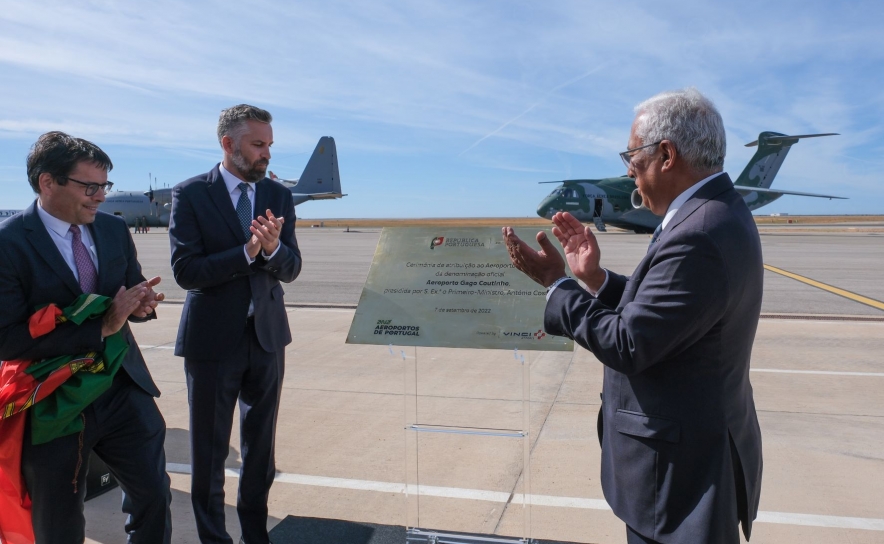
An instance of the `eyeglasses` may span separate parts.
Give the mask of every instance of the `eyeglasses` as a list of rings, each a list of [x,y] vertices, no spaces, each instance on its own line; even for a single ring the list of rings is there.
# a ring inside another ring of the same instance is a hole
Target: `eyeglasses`
[[[623,152],[619,153],[620,156],[627,169],[631,167],[631,160],[634,155],[634,152],[643,149],[659,145],[663,140],[661,140],[654,143],[629,149]]]
[[[64,176],[63,178],[69,181],[72,181],[78,184],[82,185],[86,187],[85,192],[85,196],[92,196],[96,194],[100,189],[105,195],[110,192],[114,184],[109,181],[103,184],[83,182],[69,177]]]

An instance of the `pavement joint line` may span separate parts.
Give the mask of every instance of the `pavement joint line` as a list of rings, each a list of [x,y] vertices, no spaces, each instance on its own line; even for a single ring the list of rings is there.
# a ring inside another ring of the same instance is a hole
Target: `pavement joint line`
[[[751,368],[750,371],[754,372],[775,373],[794,374],[823,375],[850,376],[859,376],[884,377],[884,373],[874,372],[861,372],[839,371],[807,370],[768,369],[760,368]]]
[[[862,304],[876,308],[880,310],[884,310],[884,302],[867,297],[805,277],[770,265],[764,264],[764,269],[773,272],[828,292],[835,294]]]
[[[776,368],[751,368],[749,372],[766,372],[782,374],[810,374],[824,376],[869,376],[879,378],[884,378],[884,372],[852,372],[828,370],[788,370]],[[138,346],[142,349],[175,349],[175,346],[165,345],[147,345]],[[349,391],[327,390],[333,392],[357,393],[360,391]],[[480,397],[475,398],[479,400],[513,400],[511,399],[487,399]],[[426,395],[433,397],[450,398],[444,395]],[[296,387],[292,389],[306,389]]]
[[[759,511],[755,521],[761,523],[843,529],[854,529],[876,531],[884,531],[884,519],[779,512]],[[400,483],[375,481],[295,474],[277,472],[274,481],[299,485],[391,493],[404,493],[407,485]],[[447,498],[477,500],[506,503],[510,498],[511,493],[460,488],[433,486],[419,486],[420,495]],[[532,494],[528,496],[531,505],[610,511],[610,507],[605,500],[574,497],[564,497]],[[182,463],[167,463],[166,468],[168,472],[187,475],[191,474],[191,465]],[[225,468],[225,477],[238,478],[240,471],[230,468]],[[522,504],[524,499],[523,494],[513,494],[512,504]],[[417,492],[417,486],[409,486],[408,492]]]
[[[818,314],[793,314],[771,313],[761,313],[759,318],[764,319],[799,320],[821,320],[844,321],[864,321],[875,322],[884,321],[884,317],[856,315]],[[357,305],[348,303],[323,303],[319,302],[315,303],[307,302],[304,303],[294,302],[284,304],[288,311],[293,310],[341,311],[357,310]],[[184,299],[166,299],[162,302],[174,305],[184,305]]]

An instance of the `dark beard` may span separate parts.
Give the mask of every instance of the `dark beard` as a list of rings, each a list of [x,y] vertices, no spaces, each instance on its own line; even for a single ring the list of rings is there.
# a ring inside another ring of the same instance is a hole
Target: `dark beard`
[[[264,178],[269,161],[263,159],[259,159],[250,165],[241,153],[238,148],[232,156],[232,161],[241,175],[243,180],[249,182],[257,182]]]

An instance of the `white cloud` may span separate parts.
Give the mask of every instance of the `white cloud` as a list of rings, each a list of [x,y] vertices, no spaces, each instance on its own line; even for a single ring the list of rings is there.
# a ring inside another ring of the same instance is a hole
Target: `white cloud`
[[[751,2],[726,6],[693,0],[664,5],[636,2],[393,2],[181,2],[166,0],[144,4],[109,2],[6,2],[0,16],[0,91],[6,103],[0,114],[0,138],[25,149],[41,131],[60,128],[94,140],[153,151],[158,158],[176,156],[175,170],[205,171],[208,156],[218,156],[213,127],[220,108],[246,101],[273,111],[278,162],[298,175],[302,154],[322,133],[337,136],[343,173],[366,180],[379,170],[391,193],[412,183],[414,175],[400,178],[393,165],[409,156],[438,178],[450,174],[449,189],[470,191],[462,168],[471,164],[482,171],[483,182],[502,191],[515,172],[590,178],[620,174],[616,154],[625,144],[634,104],[661,90],[694,85],[714,99],[722,111],[730,140],[728,165],[744,165],[753,152],[741,147],[764,129],[792,133],[840,131],[844,136],[813,144],[813,153],[799,157],[797,146],[782,172],[784,182],[795,172],[794,190],[817,190],[840,178],[848,189],[884,200],[884,188],[874,183],[884,105],[881,81],[884,45],[878,24],[883,8],[874,0],[835,6],[821,1]],[[531,210],[542,195],[525,192],[516,200],[518,208]],[[419,216],[433,205],[416,204],[408,210]],[[492,205],[491,212],[506,216],[508,207]],[[21,157],[0,155],[0,167]],[[442,203],[428,186],[428,198]]]

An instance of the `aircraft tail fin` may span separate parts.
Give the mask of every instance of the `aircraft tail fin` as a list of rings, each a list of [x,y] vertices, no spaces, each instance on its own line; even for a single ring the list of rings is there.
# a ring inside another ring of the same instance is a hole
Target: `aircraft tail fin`
[[[325,136],[320,138],[313,153],[296,185],[292,187],[292,191],[301,194],[341,194],[341,187],[336,148],[334,137]]]
[[[759,134],[758,140],[748,143],[746,147],[759,146],[757,151],[735,182],[735,186],[769,188],[772,182],[790,149],[799,139],[835,135],[835,133],[799,135],[790,136],[774,132],[767,131]]]

